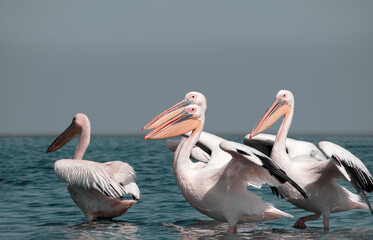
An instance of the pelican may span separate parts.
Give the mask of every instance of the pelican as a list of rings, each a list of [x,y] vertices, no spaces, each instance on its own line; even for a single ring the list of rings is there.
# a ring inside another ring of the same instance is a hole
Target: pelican
[[[135,180],[136,180],[135,171],[129,164],[119,161],[113,161],[102,163],[84,160],[83,157],[90,141],[90,132],[91,130],[89,118],[83,113],[77,113],[71,124],[62,134],[58,136],[48,148],[46,153],[56,151],[76,136],[80,135],[80,140],[76,148],[73,159],[65,159],[57,160],[54,165],[55,174],[60,179],[66,182],[66,186],[73,200],[76,204],[83,212],[88,222],[91,222],[94,218],[109,219],[120,216],[126,212],[140,197],[140,192]],[[134,200],[127,200],[122,197],[127,194],[131,194]]]
[[[312,220],[317,220],[322,214],[323,218],[323,225],[325,230],[329,230],[329,217],[330,213],[340,212],[355,209],[365,209],[369,208],[373,215],[373,210],[364,192],[371,192],[373,189],[373,178],[363,163],[355,156],[347,150],[333,143],[325,141],[320,142],[318,145],[321,150],[329,159],[324,158],[318,159],[318,154],[312,154],[312,146],[306,144],[299,150],[299,154],[292,154],[288,153],[285,145],[288,132],[291,125],[294,112],[294,98],[292,93],[287,90],[280,90],[276,96],[276,100],[254,127],[249,137],[244,141],[248,144],[253,137],[254,145],[261,142],[271,142],[260,137],[257,142],[254,137],[265,130],[281,117],[284,116],[282,123],[276,136],[270,156],[273,161],[278,165],[296,182],[305,190],[310,200],[305,201],[298,192],[294,191],[290,185],[286,184],[277,187],[278,192],[291,203],[298,207],[314,213],[314,215],[299,218],[294,225],[295,228],[306,228],[306,222]],[[351,183],[353,187],[357,190],[366,203],[361,202],[359,196],[351,192],[336,183],[336,179],[341,179],[342,177]]]
[[[246,189],[248,185],[258,187],[265,183],[275,186],[278,186],[285,182],[289,182],[299,191],[306,196],[302,189],[289,178],[286,173],[272,163],[270,159],[256,150],[245,145],[232,142],[225,141],[219,144],[222,149],[221,154],[211,155],[209,161],[203,165],[194,163],[190,159],[190,155],[202,132],[204,126],[206,109],[196,104],[190,104],[172,117],[162,116],[162,118],[169,118],[145,136],[144,139],[162,139],[182,135],[191,131],[189,137],[183,137],[174,154],[173,167],[174,172],[178,186],[187,201],[196,209],[200,212],[216,220],[228,223],[228,232],[233,233],[237,232],[237,224],[239,223],[263,221],[292,216],[276,208],[271,204],[263,202],[258,196]]]

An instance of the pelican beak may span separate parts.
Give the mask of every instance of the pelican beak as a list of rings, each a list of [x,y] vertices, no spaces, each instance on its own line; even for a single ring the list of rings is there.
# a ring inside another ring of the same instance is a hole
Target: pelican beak
[[[191,131],[193,131],[192,135],[193,133],[201,127],[201,121],[199,120],[194,119],[194,115],[193,114],[189,114],[185,111],[183,110],[178,114],[162,124],[161,125],[150,132],[144,137],[144,140],[151,139],[151,140],[168,138],[181,135]]]
[[[264,131],[269,127],[275,123],[280,117],[287,114],[291,111],[291,107],[286,100],[278,99],[276,99],[276,100],[271,107],[267,110],[263,116],[256,124],[250,134],[250,139],[260,133]]]
[[[62,147],[72,139],[77,136],[81,134],[82,129],[74,124],[74,119],[73,121],[68,128],[57,137],[48,148],[46,152],[46,153],[53,152],[61,148]]]
[[[169,120],[183,111],[185,107],[193,103],[194,102],[188,99],[183,99],[183,100],[171,107],[166,110],[160,114],[142,128],[143,131],[153,129],[158,127],[163,123]]]

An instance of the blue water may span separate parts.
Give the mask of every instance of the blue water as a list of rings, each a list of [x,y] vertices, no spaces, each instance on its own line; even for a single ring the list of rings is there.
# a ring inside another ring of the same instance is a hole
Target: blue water
[[[93,137],[84,159],[101,162],[119,160],[127,162],[134,167],[137,173],[137,182],[142,194],[141,200],[126,213],[112,221],[98,221],[87,223],[81,211],[72,201],[64,183],[55,176],[53,168],[54,161],[63,158],[71,158],[77,142],[77,138],[58,151],[47,155],[45,151],[54,138],[50,137],[26,138],[0,138],[0,238],[33,239],[39,238],[68,239],[99,239],[103,238],[120,239],[208,239],[213,238],[230,239],[373,239],[373,217],[368,210],[358,210],[332,214],[330,221],[331,228],[329,232],[323,232],[322,219],[310,222],[305,230],[291,228],[297,218],[311,214],[295,207],[284,200],[273,196],[268,186],[254,191],[266,201],[272,203],[278,208],[294,215],[294,219],[282,219],[259,223],[239,225],[238,234],[232,235],[226,233],[227,225],[213,220],[199,213],[185,201],[175,182],[172,167],[172,154],[165,146],[165,140],[151,141],[144,141],[141,135],[137,137]],[[329,140],[341,145],[352,152],[363,161],[369,170],[373,173],[373,137],[308,137],[303,139],[316,143],[320,140]],[[228,140],[242,141],[242,137],[226,136]],[[340,183],[356,193],[356,192],[345,180]],[[368,194],[369,199],[373,202],[373,194]]]

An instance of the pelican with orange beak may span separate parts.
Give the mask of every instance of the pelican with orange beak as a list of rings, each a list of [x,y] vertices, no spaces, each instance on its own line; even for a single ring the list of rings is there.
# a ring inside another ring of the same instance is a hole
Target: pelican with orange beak
[[[142,128],[142,130],[149,130],[154,129],[175,116],[184,110],[187,106],[191,104],[195,104],[199,106],[206,111],[207,109],[207,102],[206,97],[202,93],[195,91],[191,91],[185,95],[184,99],[167,109],[157,116]],[[203,131],[200,135],[199,140],[193,148],[191,154],[192,158],[198,161],[195,166],[201,165],[202,166],[210,160],[211,154],[218,155],[229,158],[231,156],[220,149],[219,144],[226,140],[215,135]],[[166,144],[168,149],[175,152],[181,140],[182,139],[170,139]],[[186,137],[189,134],[185,134]]]
[[[171,118],[175,116],[181,112],[187,106],[191,104],[196,104],[200,106],[204,109],[206,110],[207,108],[207,101],[204,95],[201,93],[195,91],[191,91],[185,95],[184,99],[171,107],[167,109],[160,114],[142,128],[143,132],[145,130],[149,130],[153,129],[157,127]]]
[[[250,145],[250,138],[255,143],[250,146],[258,146],[255,136],[264,131],[274,123],[281,117],[284,117],[274,142],[270,156],[274,163],[281,167],[289,176],[305,190],[310,200],[305,201],[300,194],[296,191],[287,183],[277,187],[277,191],[286,199],[291,203],[298,207],[314,213],[314,215],[299,218],[294,225],[295,228],[306,228],[306,222],[312,220],[317,220],[322,214],[324,229],[329,230],[329,217],[330,213],[346,211],[354,209],[365,209],[369,208],[373,215],[373,210],[364,192],[371,192],[373,189],[373,179],[370,173],[364,164],[355,156],[347,150],[331,142],[322,141],[318,145],[321,150],[329,159],[317,155],[312,155],[310,149],[301,149],[302,154],[290,156],[286,148],[286,138],[289,131],[294,113],[294,96],[289,90],[282,90],[277,93],[275,101],[258,122],[252,130],[249,138],[246,138],[245,143]],[[345,179],[350,182],[360,195],[364,199],[365,203],[361,202],[359,196],[353,193],[336,183],[336,179]],[[312,145],[302,145],[306,148]]]
[[[237,223],[265,221],[285,217],[292,217],[292,216],[276,208],[271,204],[263,202],[257,195],[247,190],[247,185],[259,188],[263,184],[267,183],[273,186],[279,186],[286,182],[292,184],[296,190],[301,192],[306,197],[304,191],[267,157],[258,151],[242,144],[226,141],[220,142],[220,147],[225,155],[213,154],[207,163],[203,165],[190,161],[190,157],[193,147],[199,139],[203,129],[205,121],[205,113],[206,109],[196,104],[190,104],[177,114],[160,125],[145,136],[144,139],[162,139],[182,135],[188,132],[191,132],[188,137],[183,137],[174,154],[173,168],[177,183],[180,190],[188,202],[196,209],[200,212],[216,220],[228,223],[228,232],[233,233],[237,232]]]
[[[134,169],[127,163],[119,161],[113,161],[101,163],[87,160],[82,160],[90,141],[91,126],[88,117],[82,113],[77,113],[70,126],[57,137],[48,148],[46,153],[54,152],[62,147],[75,137],[80,136],[79,142],[74,154],[73,159],[61,159],[56,161],[54,165],[55,173],[57,177],[65,182],[72,199],[83,212],[88,222],[91,222],[94,218],[109,219],[123,215],[140,197],[140,192],[136,182],[136,175]],[[132,195],[133,200],[123,199],[123,195]]]

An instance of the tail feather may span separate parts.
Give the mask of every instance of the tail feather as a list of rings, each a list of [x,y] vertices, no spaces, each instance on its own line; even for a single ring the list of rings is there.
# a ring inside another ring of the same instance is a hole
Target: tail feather
[[[294,218],[293,216],[274,207],[273,207],[269,209],[264,212],[264,213],[266,216],[266,220],[270,220],[275,219],[286,217],[290,218]]]

